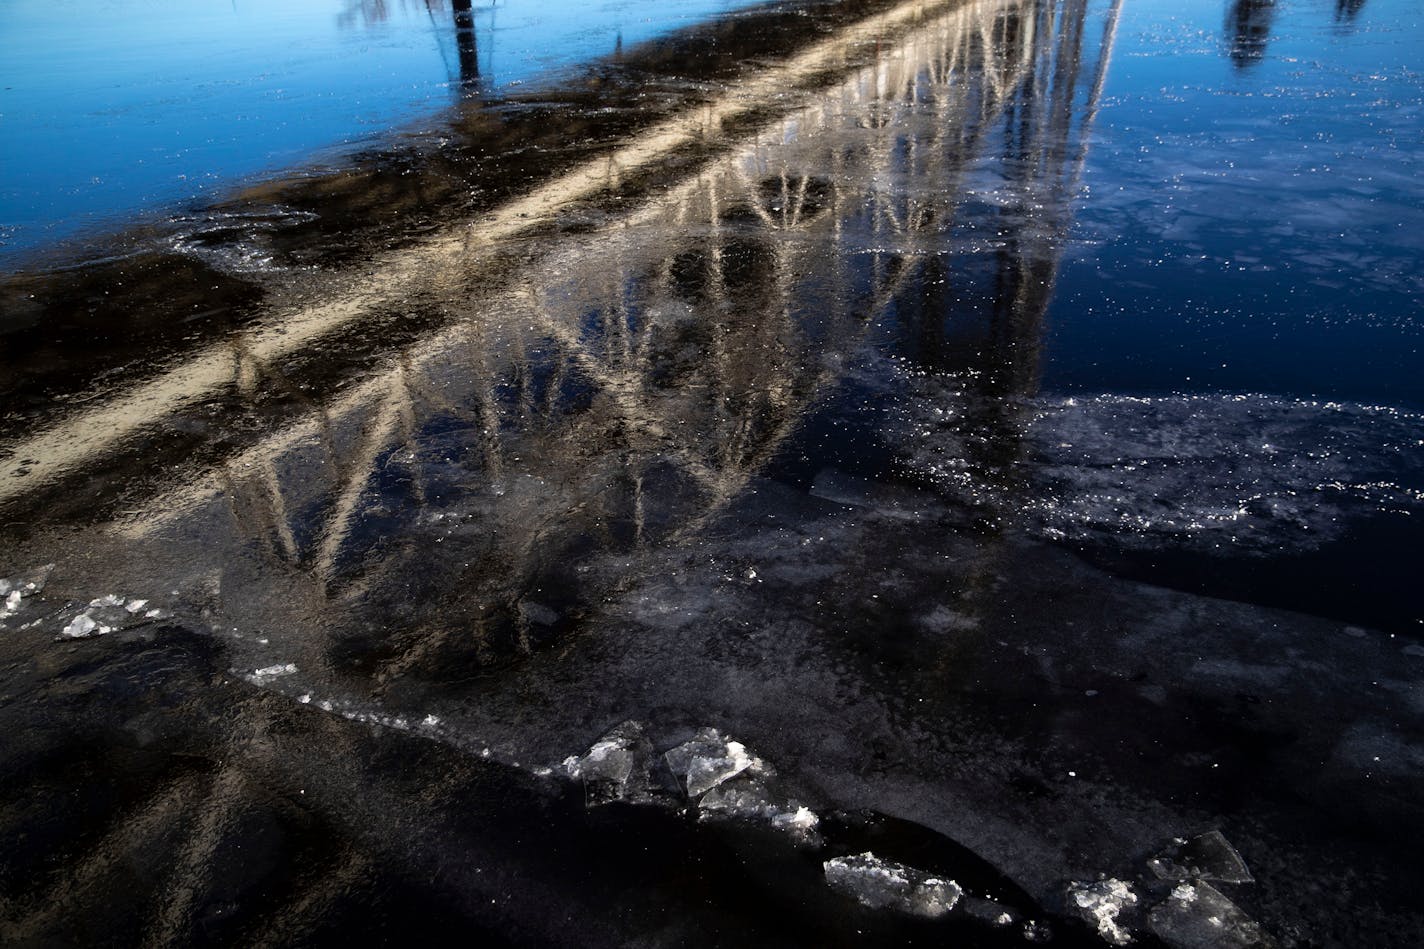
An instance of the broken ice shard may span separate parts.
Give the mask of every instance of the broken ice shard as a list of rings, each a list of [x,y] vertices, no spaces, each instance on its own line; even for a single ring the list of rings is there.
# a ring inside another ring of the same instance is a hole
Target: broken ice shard
[[[1069,908],[1093,925],[1104,940],[1113,945],[1125,945],[1132,941],[1131,932],[1119,922],[1119,915],[1137,904],[1138,898],[1127,882],[1110,878],[1093,882],[1074,882],[1069,884],[1067,891],[1067,903]]]
[[[692,739],[666,752],[664,758],[672,774],[677,778],[688,798],[694,799],[731,778],[745,772],[755,775],[765,774],[769,770],[761,760],[748,752],[745,746],[739,742],[724,738],[716,728],[701,728]]]
[[[962,895],[962,890],[954,881],[942,879],[904,865],[880,859],[869,851],[858,855],[832,858],[823,864],[826,881],[831,888],[853,897],[865,906],[877,909],[891,909],[908,914],[928,918],[938,918],[952,910]]]
[[[7,578],[0,578],[0,620],[6,619],[19,613],[23,607],[23,601],[42,592],[54,565],[50,564],[16,576]]]
[[[93,599],[81,612],[71,618],[61,631],[58,638],[62,640],[90,638],[143,625],[157,619],[167,618],[168,614],[158,609],[147,609],[148,601],[144,599],[126,599],[121,596],[111,594]]]
[[[1207,883],[1196,882],[1178,884],[1163,902],[1153,909],[1149,917],[1151,926],[1156,935],[1174,949],[1268,949],[1276,944],[1261,927],[1221,893]]]
[[[1237,851],[1217,829],[1184,841],[1178,841],[1171,847],[1148,861],[1148,866],[1159,879],[1178,881],[1196,879],[1230,883],[1249,883],[1254,881],[1245,862]]]
[[[651,745],[640,723],[629,720],[616,726],[595,742],[583,756],[571,756],[562,763],[568,776],[583,781],[587,804],[594,805],[637,798],[645,794],[649,784]]]
[[[743,776],[728,781],[706,792],[699,802],[699,820],[711,817],[726,817],[766,823],[773,829],[787,833],[804,843],[819,844],[820,840],[817,830],[819,819],[815,813],[795,800],[782,801],[760,780]]]

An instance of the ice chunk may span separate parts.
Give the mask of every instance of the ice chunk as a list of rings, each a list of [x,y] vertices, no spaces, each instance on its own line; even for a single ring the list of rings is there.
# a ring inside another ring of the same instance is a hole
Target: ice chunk
[[[582,780],[588,805],[596,805],[643,796],[648,790],[652,747],[640,722],[630,720],[619,724],[595,742],[583,756],[570,756],[562,764],[569,777]]]
[[[0,621],[19,613],[23,607],[23,601],[42,592],[55,565],[49,564],[13,577],[0,578]]]
[[[904,865],[880,859],[869,851],[858,855],[832,858],[823,863],[826,881],[831,888],[853,897],[864,905],[877,909],[893,909],[907,914],[935,919],[951,911],[962,896],[962,890],[954,881],[942,879]]]
[[[1148,861],[1148,867],[1159,879],[1179,881],[1198,879],[1230,883],[1249,883],[1255,881],[1240,855],[1219,830],[1213,830],[1185,841],[1181,841]]]
[[[1207,883],[1193,882],[1178,884],[1163,902],[1153,909],[1149,917],[1151,926],[1156,935],[1174,949],[1264,949],[1275,946],[1275,942],[1261,927],[1221,893]]]
[[[739,742],[724,738],[716,728],[703,728],[698,731],[694,738],[666,752],[663,758],[689,798],[694,799],[731,778],[745,772],[755,775],[765,774],[769,770],[761,760],[749,753],[745,746]]]
[[[111,627],[101,625],[86,613],[81,613],[73,618],[60,633],[60,637],[64,639],[82,639],[106,634],[112,631]]]
[[[704,793],[699,803],[699,819],[714,817],[726,817],[763,822],[806,843],[819,843],[819,818],[813,811],[794,800],[780,801],[764,782],[755,778],[741,777],[724,783]]]
[[[291,663],[275,664],[267,667],[259,668],[246,676],[249,681],[257,685],[264,685],[275,679],[295,674],[298,670],[296,665]]]
[[[1118,922],[1118,917],[1123,911],[1138,904],[1138,897],[1127,882],[1109,878],[1091,883],[1081,882],[1070,882],[1067,893],[1068,906],[1093,925],[1104,940],[1113,945],[1125,945],[1132,941],[1132,934]]]

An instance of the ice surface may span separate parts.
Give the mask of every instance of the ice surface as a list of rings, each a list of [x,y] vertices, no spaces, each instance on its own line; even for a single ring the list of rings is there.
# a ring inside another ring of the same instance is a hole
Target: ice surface
[[[68,639],[80,639],[107,634],[112,631],[111,627],[102,626],[87,614],[81,613],[72,619],[61,632],[60,637]]]
[[[1152,929],[1164,942],[1176,949],[1263,949],[1276,945],[1259,925],[1216,889],[1204,882],[1178,884],[1163,902],[1153,909],[1149,917]]]
[[[749,753],[742,743],[725,738],[716,728],[707,727],[699,730],[694,738],[666,752],[664,756],[666,763],[690,799],[695,799],[733,777],[745,772],[758,775],[770,772],[765,763]]]
[[[823,863],[826,881],[833,889],[853,897],[864,905],[877,909],[893,909],[907,914],[935,919],[953,910],[963,891],[954,881],[942,879],[904,865],[880,859],[870,851],[858,855],[832,858]]]
[[[1240,855],[1219,830],[1213,830],[1185,841],[1180,842],[1148,861],[1148,866],[1159,879],[1183,881],[1195,879],[1232,883],[1249,883],[1255,881]]]
[[[1103,939],[1113,945],[1126,945],[1133,939],[1130,931],[1118,922],[1120,914],[1137,904],[1138,898],[1128,883],[1115,879],[1110,878],[1093,882],[1074,882],[1069,885],[1067,893],[1067,905],[1094,926]]]
[[[1007,470],[982,445],[986,421],[966,380],[951,375],[935,376],[900,369],[910,393],[894,411],[904,465],[915,474],[985,516],[1014,518],[1048,539],[1101,540],[1144,548],[1169,543],[1269,554],[1288,548],[1313,549],[1339,536],[1357,516],[1424,514],[1424,479],[1412,459],[1424,435],[1424,416],[1387,407],[1279,399],[1256,395],[1184,395],[1147,398],[1116,396],[1024,399],[1007,418],[995,416],[1003,438],[1020,442],[1024,459]]]
[[[630,720],[617,725],[594,743],[583,756],[569,756],[562,764],[569,777],[583,781],[587,803],[593,805],[640,798],[647,795],[650,781],[651,744],[641,723]]]

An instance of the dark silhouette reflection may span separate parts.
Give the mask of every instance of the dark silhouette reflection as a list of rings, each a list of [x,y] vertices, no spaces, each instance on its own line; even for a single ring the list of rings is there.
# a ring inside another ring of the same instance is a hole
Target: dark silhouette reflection
[[[1337,0],[1335,10],[1335,20],[1338,27],[1347,31],[1353,27],[1355,20],[1365,5],[1366,0]]]
[[[1275,0],[1235,0],[1228,14],[1226,28],[1229,46],[1228,52],[1233,64],[1239,69],[1245,69],[1260,61],[1265,55],[1270,36],[1270,31],[1275,14]]]
[[[460,84],[467,88],[475,84],[479,76],[475,29],[471,0],[452,0]]]

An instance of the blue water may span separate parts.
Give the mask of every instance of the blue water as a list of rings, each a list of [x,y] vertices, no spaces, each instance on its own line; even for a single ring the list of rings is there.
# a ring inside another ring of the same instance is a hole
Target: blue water
[[[1332,0],[1192,4],[1140,0],[1124,4],[1105,95],[1089,152],[1075,236],[1081,241],[1059,275],[1043,384],[1051,391],[1247,392],[1424,407],[1424,271],[1424,187],[1417,173],[1424,137],[1424,7],[1412,0],[1380,0],[1338,5]]]
[[[116,0],[80,3],[73,0],[8,0],[0,6],[0,269],[24,251],[89,230],[119,227],[135,214],[222,192],[240,180],[288,168],[320,154],[369,142],[396,126],[433,118],[462,95],[495,95],[511,87],[555,76],[562,67],[607,55],[719,13],[751,5],[757,0],[503,0],[473,6],[476,75],[463,74],[450,0]]]

